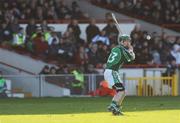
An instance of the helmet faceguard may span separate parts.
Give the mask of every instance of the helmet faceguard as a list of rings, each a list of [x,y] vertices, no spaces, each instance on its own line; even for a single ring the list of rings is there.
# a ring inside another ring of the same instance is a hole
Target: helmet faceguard
[[[125,34],[121,35],[118,37],[118,42],[121,43],[124,41],[128,41],[131,42],[131,39],[129,35]]]

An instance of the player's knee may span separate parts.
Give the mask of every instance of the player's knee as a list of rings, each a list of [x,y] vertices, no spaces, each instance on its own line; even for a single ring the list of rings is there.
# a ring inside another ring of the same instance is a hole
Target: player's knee
[[[121,91],[125,91],[124,85],[121,83],[118,83],[114,84],[113,88],[118,92]]]

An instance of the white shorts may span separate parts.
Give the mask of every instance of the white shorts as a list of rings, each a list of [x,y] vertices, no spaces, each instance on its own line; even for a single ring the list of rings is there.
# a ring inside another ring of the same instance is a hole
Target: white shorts
[[[104,74],[104,78],[108,83],[109,88],[113,88],[111,87],[116,83],[123,83],[120,77],[120,74],[116,71],[109,69],[105,69]]]

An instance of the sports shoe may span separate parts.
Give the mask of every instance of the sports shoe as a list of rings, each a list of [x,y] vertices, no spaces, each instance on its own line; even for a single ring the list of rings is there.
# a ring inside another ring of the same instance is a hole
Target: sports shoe
[[[108,111],[112,112],[116,107],[116,104],[114,103],[112,103],[107,107]]]
[[[116,116],[119,115],[123,115],[123,113],[119,110],[114,110],[113,109],[112,114]]]
[[[120,110],[120,106],[118,105],[114,102],[113,101],[110,105],[110,107],[109,105],[107,109],[109,109],[107,110],[113,113],[113,115],[123,115],[121,111]]]

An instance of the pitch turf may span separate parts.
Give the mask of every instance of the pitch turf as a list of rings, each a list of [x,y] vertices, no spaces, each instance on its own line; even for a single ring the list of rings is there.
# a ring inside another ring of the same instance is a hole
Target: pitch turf
[[[0,99],[0,123],[36,123],[34,122],[41,123],[99,123],[110,123],[114,122],[129,123],[170,123],[180,123],[180,97],[126,97],[124,101],[123,108],[124,116],[114,116],[109,112],[106,111],[106,107],[110,103],[111,97],[78,98],[71,98],[65,97],[67,98],[43,98],[21,99]]]

